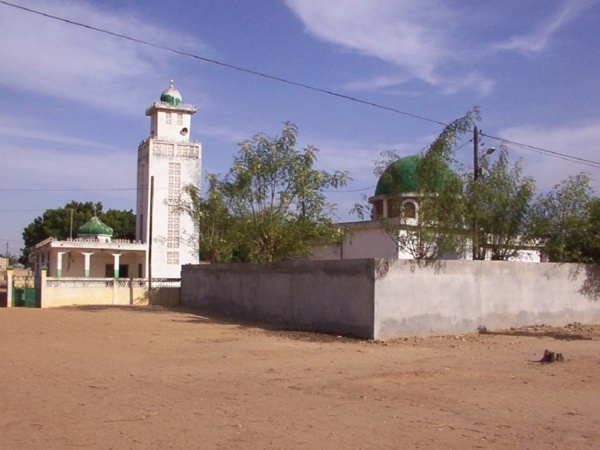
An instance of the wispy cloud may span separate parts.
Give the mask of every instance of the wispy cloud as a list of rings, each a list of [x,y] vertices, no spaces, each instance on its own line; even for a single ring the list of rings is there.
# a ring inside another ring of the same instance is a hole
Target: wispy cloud
[[[147,102],[147,95],[143,94],[145,85],[152,84],[158,73],[169,77],[169,64],[173,63],[174,55],[136,43],[127,41],[6,6],[1,6],[0,27],[0,59],[11,64],[0,64],[0,83],[16,90],[25,89],[30,92],[104,108],[112,108],[116,111],[125,112]],[[57,0],[50,3],[42,0],[31,0],[20,3],[26,7],[137,38],[186,50],[199,50],[205,47],[196,39],[177,32],[170,28],[152,24],[130,15],[125,10],[109,13],[94,4],[81,1]]]
[[[586,9],[597,2],[596,0],[587,1],[585,0],[572,0],[566,2],[553,14],[549,18],[544,20],[532,33],[513,36],[507,40],[494,45],[493,49],[499,51],[515,51],[523,53],[536,53],[544,50],[548,46],[549,42],[556,33],[571,22]]]
[[[446,2],[435,0],[426,0],[418,2],[402,0],[337,0],[324,2],[295,0],[286,0],[287,4],[305,25],[307,32],[319,39],[330,42],[367,56],[375,57],[396,67],[395,73],[347,83],[347,89],[380,89],[398,85],[416,79],[439,88],[441,93],[447,94],[466,89],[472,89],[483,95],[488,95],[494,83],[484,76],[473,72],[467,77],[440,76],[440,67],[455,61],[461,54],[458,35],[461,12],[456,8],[450,8]]]
[[[37,126],[32,126],[31,122],[26,126],[21,125],[5,116],[0,116],[0,137],[5,141],[15,139],[20,141],[29,140],[33,140],[39,142],[46,146],[56,147],[60,145],[61,151],[66,151],[70,148],[81,148],[97,150],[104,152],[114,152],[120,150],[113,146],[94,141],[61,134],[51,131],[41,131]]]

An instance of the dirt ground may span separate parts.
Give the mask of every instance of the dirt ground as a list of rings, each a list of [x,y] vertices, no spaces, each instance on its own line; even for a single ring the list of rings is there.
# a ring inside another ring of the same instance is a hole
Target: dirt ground
[[[0,309],[0,449],[263,449],[267,448],[342,449],[412,448],[445,449],[583,449],[600,448],[600,326],[573,324],[560,328],[533,327],[459,336],[411,338],[386,343],[358,341],[340,337],[273,329],[260,324],[242,324],[208,313],[182,308],[138,307],[75,307],[45,310],[22,308]],[[545,349],[562,353],[565,361],[548,364],[539,363]]]

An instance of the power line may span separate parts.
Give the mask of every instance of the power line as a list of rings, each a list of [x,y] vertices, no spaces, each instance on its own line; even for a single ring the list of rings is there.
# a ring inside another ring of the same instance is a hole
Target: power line
[[[502,138],[481,133],[481,136],[485,136],[485,137],[523,148],[523,149],[532,151],[543,155],[550,156],[569,161],[583,164],[588,165],[592,167],[600,167],[600,162],[595,161],[570,155],[568,155],[553,151],[530,145],[517,142]]]
[[[85,191],[125,191],[138,190],[138,188],[0,188],[0,191],[5,192],[71,192],[78,191],[76,192]],[[169,189],[167,188],[161,188],[164,189]]]
[[[129,36],[60,17],[11,3],[4,0],[0,0],[1,4],[69,24],[155,48],[198,60],[271,80],[351,101],[395,113],[447,127],[448,123],[383,105],[314,86],[242,67],[201,56]],[[535,151],[546,156],[550,156],[594,167],[600,167],[600,162],[561,153],[493,136],[482,134],[488,138],[518,146],[528,150]]]

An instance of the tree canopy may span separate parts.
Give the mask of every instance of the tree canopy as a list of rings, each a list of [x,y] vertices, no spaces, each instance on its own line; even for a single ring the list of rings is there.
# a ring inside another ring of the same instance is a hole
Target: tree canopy
[[[188,186],[178,206],[192,217],[198,230],[200,259],[212,262],[258,262],[282,260],[307,255],[314,243],[339,238],[340,230],[335,227],[332,218],[334,206],[327,203],[324,190],[335,189],[346,184],[347,174],[339,171],[331,173],[313,168],[319,150],[314,147],[296,148],[298,128],[290,122],[286,122],[280,135],[271,138],[262,132],[239,144],[239,152],[234,158],[232,168],[223,176],[212,174],[208,176],[209,187],[204,199],[195,188]]]
[[[530,235],[544,243],[545,251],[551,261],[560,262],[600,262],[600,200],[594,196],[590,176],[586,173],[581,173],[575,176],[571,176],[557,184],[550,192],[538,196],[532,207],[530,226]]]
[[[475,259],[484,259],[486,252],[490,252],[491,260],[506,260],[517,256],[519,249],[532,240],[527,228],[530,211],[530,205],[535,189],[535,182],[533,178],[522,176],[522,163],[520,159],[510,167],[507,148],[502,145],[496,159],[480,157],[481,176],[476,179],[470,174],[465,177],[465,198],[466,222],[475,228],[473,235],[474,255]]]

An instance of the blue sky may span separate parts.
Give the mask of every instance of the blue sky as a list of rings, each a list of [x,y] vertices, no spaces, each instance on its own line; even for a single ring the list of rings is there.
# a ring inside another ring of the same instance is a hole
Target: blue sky
[[[600,2],[596,0],[532,0],[488,2],[429,0],[230,0],[224,1],[148,0],[142,1],[16,0],[12,3],[200,56],[358,98],[442,122],[450,122],[478,104],[483,119],[479,126],[484,133],[562,153],[600,162]],[[62,207],[69,201],[101,201],[106,209],[135,209],[137,145],[149,135],[149,119],[143,114],[173,79],[185,102],[198,105],[191,132],[203,145],[203,173],[226,173],[239,142],[261,131],[274,136],[288,119],[299,127],[301,144],[319,147],[318,168],[347,170],[353,179],[342,192],[330,195],[341,221],[355,220],[347,214],[353,204],[375,189],[374,163],[382,151],[393,150],[402,155],[417,153],[442,130],[440,125],[262,78],[78,27],[0,4],[0,252],[19,253],[22,229],[46,209]],[[600,191],[599,167],[569,162],[510,145],[510,159],[523,159],[525,173],[535,177],[539,191],[545,191],[566,177],[586,170],[595,178],[594,187]],[[460,162],[471,165],[473,147],[468,143],[457,152]],[[495,146],[499,143],[485,138],[483,146]]]

